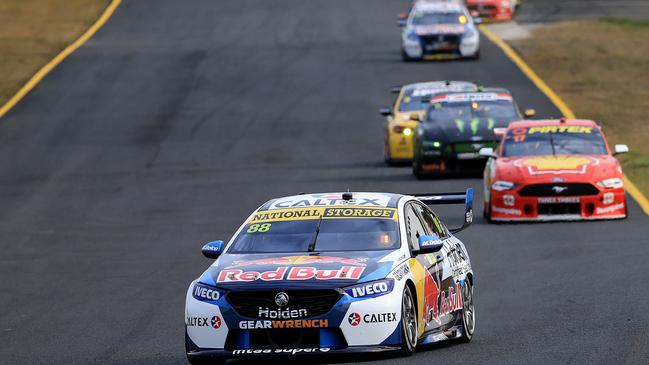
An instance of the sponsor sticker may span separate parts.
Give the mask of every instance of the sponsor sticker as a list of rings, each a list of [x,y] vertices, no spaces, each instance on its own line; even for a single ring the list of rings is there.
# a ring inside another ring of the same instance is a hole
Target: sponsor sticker
[[[596,210],[596,214],[605,214],[610,213],[617,210],[622,209],[625,207],[624,203],[621,203],[613,205],[606,207],[598,207]]]
[[[354,298],[372,298],[381,296],[389,293],[393,290],[394,282],[391,278],[387,280],[384,280],[356,285],[346,289],[345,292],[349,295]]]
[[[298,220],[312,220],[321,219],[350,218],[363,218],[386,219],[397,220],[397,210],[393,208],[375,208],[353,207],[331,207],[329,208],[297,208],[277,209],[269,211],[258,211],[248,220],[247,224],[252,225],[265,222],[291,221]]]
[[[533,175],[548,174],[561,174],[565,173],[584,174],[588,166],[592,163],[594,166],[600,164],[598,159],[581,156],[539,156],[516,161],[513,163],[517,166],[523,166],[527,167],[529,174]]]
[[[355,327],[363,323],[368,324],[395,322],[397,321],[396,313],[392,312],[380,313],[370,313],[362,315],[358,313],[354,312],[348,316],[348,321],[350,325]]]
[[[343,266],[337,269],[319,269],[315,267],[287,267],[283,266],[271,271],[246,271],[239,269],[227,269],[221,270],[217,277],[217,282],[252,282],[257,280],[264,281],[276,281],[287,280],[294,281],[317,280],[359,280],[366,267],[361,266]]]
[[[370,197],[354,197],[350,200],[342,199],[342,194],[332,194],[326,195],[314,195],[307,197],[302,196],[288,199],[279,199],[270,205],[269,210],[286,208],[309,207],[342,206],[355,206],[378,207],[386,207],[390,200],[390,196],[379,196],[373,195]]]
[[[311,319],[307,320],[303,319],[297,320],[284,320],[280,321],[262,320],[255,320],[239,321],[239,329],[274,329],[297,328],[327,328],[329,323],[327,319]]]
[[[258,318],[281,319],[290,319],[307,317],[308,315],[307,309],[302,308],[300,309],[294,309],[288,308],[281,309],[279,308],[274,310],[267,307],[259,307]]]
[[[577,133],[588,134],[592,133],[593,127],[577,126],[538,126],[536,127],[530,127],[527,132],[527,134],[533,134],[540,133],[538,134],[557,133]]]
[[[236,349],[232,351],[233,355],[243,355],[268,354],[287,354],[294,355],[302,353],[325,353],[330,351],[330,348],[281,348],[277,349]]]
[[[200,283],[196,283],[193,288],[192,292],[192,296],[196,299],[202,301],[217,301],[220,297],[220,292],[214,288],[210,287]]]
[[[518,215],[518,216],[522,215],[522,211],[520,209],[508,208],[503,208],[495,206],[492,206],[492,211],[495,212],[510,215]]]
[[[186,317],[185,321],[185,325],[189,327],[206,327],[210,326],[216,329],[220,328],[222,324],[222,319],[216,315],[210,318],[208,317]]]
[[[538,203],[544,204],[565,203],[579,203],[580,201],[580,197],[539,197],[538,199]]]
[[[406,262],[405,264],[395,270],[393,274],[396,279],[400,281],[401,280],[410,272],[410,268]]]

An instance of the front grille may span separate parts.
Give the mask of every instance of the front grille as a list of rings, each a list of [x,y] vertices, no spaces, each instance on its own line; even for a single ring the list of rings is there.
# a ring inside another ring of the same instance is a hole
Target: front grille
[[[327,347],[332,348],[344,348],[348,346],[340,328],[324,328],[320,329],[308,328],[302,329],[259,329],[249,330],[233,329],[229,331],[224,348],[228,350],[247,348],[258,349],[307,348]]]
[[[567,183],[565,184],[559,183],[553,184],[540,184],[528,185],[524,187],[519,191],[519,195],[525,197],[542,197],[565,196],[575,196],[596,195],[600,192],[594,185],[587,183]]]
[[[259,312],[260,308],[267,308],[271,310],[284,310],[289,309],[295,311],[306,310],[306,315],[300,315],[300,317],[313,317],[323,315],[330,311],[333,306],[340,298],[342,294],[335,290],[325,289],[327,290],[309,290],[299,291],[283,290],[289,297],[288,305],[284,307],[278,307],[275,301],[275,297],[279,291],[249,291],[231,292],[226,296],[229,302],[237,313],[243,316],[254,318],[275,319],[280,319],[261,316]]]
[[[492,141],[486,142],[464,142],[449,144],[444,147],[444,152],[448,154],[465,153],[477,153],[482,148],[490,147],[492,148],[496,148],[498,142]]]
[[[421,37],[423,49],[424,49],[425,53],[431,53],[452,52],[456,51],[459,47],[461,40],[461,35],[450,34],[452,35],[439,35],[423,36]]]
[[[562,203],[558,204],[538,204],[538,215],[581,215],[581,205],[578,203]]]

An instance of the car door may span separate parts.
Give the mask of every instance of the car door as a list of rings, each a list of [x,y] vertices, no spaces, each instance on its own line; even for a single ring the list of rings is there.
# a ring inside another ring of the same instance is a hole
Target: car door
[[[416,204],[413,206],[420,217],[426,230],[430,232],[429,235],[438,237],[444,244],[442,248],[438,253],[434,254],[425,255],[427,260],[435,260],[435,265],[430,268],[429,271],[439,290],[439,294],[432,312],[429,316],[431,329],[437,327],[441,329],[446,329],[455,325],[459,313],[461,308],[461,303],[459,278],[455,275],[458,271],[458,267],[463,264],[467,255],[461,242],[451,235],[436,214],[426,206],[422,204]]]

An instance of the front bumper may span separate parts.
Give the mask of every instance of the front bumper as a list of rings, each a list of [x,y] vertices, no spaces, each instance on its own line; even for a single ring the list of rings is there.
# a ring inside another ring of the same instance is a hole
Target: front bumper
[[[626,201],[624,188],[600,190],[596,195],[569,196],[520,196],[518,192],[523,188],[520,187],[514,191],[497,191],[491,190],[489,194],[489,208],[491,220],[496,221],[564,221],[618,219],[626,218]]]
[[[398,285],[389,293],[373,298],[353,298],[347,294],[342,293],[339,299],[329,309],[311,317],[306,310],[304,315],[297,309],[295,319],[256,318],[240,315],[241,309],[236,309],[227,297],[232,293],[227,291],[216,300],[198,300],[192,294],[193,282],[187,294],[185,312],[187,357],[239,357],[285,355],[299,355],[369,351],[384,351],[401,345],[400,326],[402,285]],[[308,310],[314,309],[317,304],[313,304]]]
[[[480,39],[479,34],[476,30],[472,36],[461,35],[441,35],[419,36],[417,40],[408,39],[403,35],[402,44],[402,50],[410,59],[422,59],[426,60],[433,59],[475,57],[479,51]]]
[[[235,350],[231,351],[220,349],[206,349],[186,352],[189,358],[250,358],[266,356],[288,357],[312,355],[334,355],[360,353],[370,353],[396,351],[400,349],[400,346],[350,346],[344,349],[322,348],[318,347],[310,348],[286,348]]]

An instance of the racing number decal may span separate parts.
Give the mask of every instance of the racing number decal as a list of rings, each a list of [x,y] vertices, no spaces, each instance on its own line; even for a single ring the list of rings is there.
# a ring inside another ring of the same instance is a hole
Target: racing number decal
[[[271,223],[266,223],[262,224],[254,224],[250,225],[250,226],[246,232],[249,233],[264,233],[269,231],[271,227]]]

